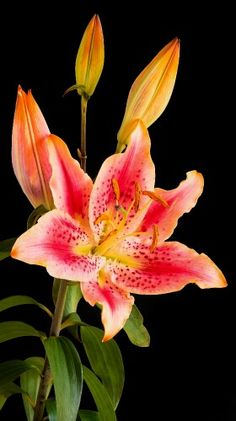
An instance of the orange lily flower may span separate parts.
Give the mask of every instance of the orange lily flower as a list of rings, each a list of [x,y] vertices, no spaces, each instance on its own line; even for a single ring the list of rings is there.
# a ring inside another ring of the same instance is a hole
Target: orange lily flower
[[[150,140],[148,132],[143,123],[139,122],[130,137],[128,146],[124,153],[115,154],[106,159],[99,172],[94,184],[90,178],[81,168],[78,162],[72,158],[66,145],[53,135],[49,136],[49,158],[52,169],[50,184],[56,209],[49,212],[40,218],[36,224],[16,240],[11,253],[12,257],[28,263],[44,266],[51,276],[81,283],[81,290],[86,301],[92,305],[99,303],[102,307],[102,320],[105,330],[104,341],[113,337],[124,325],[130,314],[134,300],[133,294],[161,294],[181,290],[187,283],[195,283],[201,288],[223,287],[227,285],[223,274],[210,258],[193,250],[178,242],[166,241],[172,233],[177,224],[179,217],[193,208],[203,189],[203,176],[195,171],[188,172],[186,179],[175,189],[168,191],[154,188],[155,170],[150,153]]]
[[[126,106],[125,114],[120,128],[118,134],[118,139],[119,145],[118,150],[122,150],[138,119],[142,120],[144,124],[147,128],[160,116],[165,109],[170,99],[174,86],[178,68],[180,48],[180,41],[176,37],[164,47],[148,65],[135,80],[130,90]]]

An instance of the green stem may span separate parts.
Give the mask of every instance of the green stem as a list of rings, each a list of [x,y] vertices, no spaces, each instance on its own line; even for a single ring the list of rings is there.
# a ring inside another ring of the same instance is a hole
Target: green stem
[[[87,111],[88,97],[84,95],[82,95],[81,98],[81,144],[80,155],[81,163],[81,167],[86,173],[86,162],[87,158],[86,147],[86,121]]]
[[[52,378],[48,358],[47,360],[47,356],[45,359],[44,366],[41,377],[41,382],[39,388],[36,404],[35,406],[34,417],[33,421],[41,421],[44,415],[44,412],[46,400],[50,391]],[[61,324],[63,316],[64,309],[67,291],[68,286],[67,285],[67,281],[61,280],[58,292],[57,299],[55,307],[55,311],[53,317],[50,330],[50,336],[59,336],[61,328]]]

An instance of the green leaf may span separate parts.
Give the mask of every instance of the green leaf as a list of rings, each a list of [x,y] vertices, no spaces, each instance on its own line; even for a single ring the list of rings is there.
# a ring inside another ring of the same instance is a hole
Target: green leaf
[[[120,350],[116,342],[112,339],[104,343],[102,341],[103,335],[103,331],[95,327],[89,326],[81,326],[81,338],[92,369],[101,380],[109,395],[113,404],[115,410],[117,406],[121,396],[124,384],[124,368]]]
[[[106,389],[94,373],[83,365],[84,379],[92,395],[96,404],[99,414],[99,421],[115,421],[117,420],[115,412],[113,408],[113,405],[109,396]]]
[[[43,310],[51,317],[52,317],[52,314],[48,308],[42,304],[36,301],[36,300],[29,296],[19,295],[14,295],[0,300],[0,312],[19,305],[25,305],[32,304],[37,306]]]
[[[32,211],[32,212],[29,216],[27,222],[27,229],[31,228],[32,226],[36,224],[39,218],[43,215],[49,211],[42,205],[40,205]]]
[[[62,329],[67,328],[69,328],[70,333],[77,339],[78,339],[78,329],[77,325],[80,324],[76,322],[74,323],[71,317],[69,320],[69,318],[72,313],[76,314],[78,304],[82,296],[82,295],[79,283],[72,283],[68,285],[67,290],[66,298],[63,315],[63,319],[64,321],[62,325]],[[55,278],[53,284],[53,289],[52,293],[53,299],[54,304],[56,304],[57,296],[59,287],[61,280],[62,279],[59,279]],[[76,316],[74,315],[73,317],[75,322],[75,320]],[[80,320],[78,315],[76,320]]]
[[[135,345],[141,347],[148,347],[150,344],[150,336],[146,328],[143,324],[143,317],[141,313],[138,309],[136,305],[133,305],[132,311],[129,318],[126,323],[124,327],[124,329],[130,341]]]
[[[77,307],[79,302],[82,297],[81,288],[80,290],[80,285],[76,283],[77,284],[69,285],[68,287],[66,299],[64,312],[64,316],[66,316],[69,314],[74,313],[77,311]]]
[[[0,411],[4,405],[6,401],[11,395],[16,394],[22,393],[23,394],[24,392],[19,386],[12,382],[9,382],[9,383],[2,387],[1,386],[0,393]]]
[[[46,402],[46,408],[48,415],[48,417],[49,421],[57,421],[57,416],[56,405],[56,401],[52,399],[48,399]]]
[[[77,417],[81,397],[83,380],[82,367],[78,352],[72,342],[68,339],[64,337],[50,337],[44,341],[44,344],[52,373],[56,399],[57,413],[57,421],[75,421]]]
[[[61,329],[64,329],[69,327],[76,326],[81,325],[79,326],[86,325],[86,323],[82,322],[78,314],[76,313],[72,313],[68,315],[68,316],[64,321],[61,326]]]
[[[79,420],[82,421],[99,421],[99,416],[98,412],[89,410],[80,410],[78,414],[79,414]]]
[[[4,322],[0,322],[0,343],[16,338],[21,337],[28,336],[45,337],[46,335],[41,332],[40,332],[30,325],[23,322],[17,321],[8,321]]]
[[[16,240],[16,238],[11,238],[6,240],[0,241],[0,260],[2,260],[10,256],[10,253],[13,246]]]
[[[72,283],[74,284],[69,284],[67,290],[66,300],[64,308],[64,318],[68,315],[77,311],[77,307],[82,295],[79,283]],[[54,278],[52,294],[54,304],[56,304],[57,296],[59,287],[61,280],[61,279]]]
[[[31,369],[21,374],[20,378],[21,388],[28,394],[22,396],[26,415],[28,421],[33,421],[34,413],[33,406],[35,405],[41,378],[41,374],[43,369],[44,363],[44,359],[40,357],[31,357],[27,359],[26,358],[25,362],[30,365]]]
[[[24,361],[20,360],[9,360],[2,363],[0,363],[0,371],[1,375],[0,380],[0,392],[8,383],[13,381],[21,375],[22,373],[31,368],[30,364]]]

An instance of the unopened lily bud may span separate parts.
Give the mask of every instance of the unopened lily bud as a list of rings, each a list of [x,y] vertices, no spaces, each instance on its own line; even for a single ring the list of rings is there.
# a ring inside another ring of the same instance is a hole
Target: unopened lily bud
[[[14,117],[12,137],[12,161],[14,172],[25,194],[31,203],[35,208],[42,205],[47,209],[51,209],[54,205],[49,183],[51,175],[51,168],[49,164],[46,139],[50,133],[46,122],[42,113],[31,92],[25,93],[19,85],[18,89],[16,105]]]
[[[77,89],[78,95],[84,95],[90,97],[93,93],[96,87],[101,75],[103,69],[104,63],[104,41],[102,27],[99,17],[95,14],[89,23],[85,31],[80,44],[76,59],[75,69],[76,81],[76,85],[68,90]]]
[[[165,109],[170,99],[174,86],[178,69],[180,46],[180,42],[178,38],[175,38],[162,49],[138,76],[131,87],[127,101],[125,113],[118,135],[119,149],[122,149],[122,145],[124,145],[133,129],[134,124],[134,120],[140,119],[147,128],[160,116]]]

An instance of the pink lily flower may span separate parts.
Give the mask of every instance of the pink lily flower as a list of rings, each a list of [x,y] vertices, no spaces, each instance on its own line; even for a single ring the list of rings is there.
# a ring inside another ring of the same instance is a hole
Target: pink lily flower
[[[12,257],[30,264],[45,266],[50,275],[80,283],[84,299],[92,305],[99,303],[102,307],[102,320],[105,330],[103,341],[110,339],[123,327],[130,314],[134,300],[133,294],[160,294],[181,290],[187,283],[195,283],[201,288],[223,287],[227,285],[223,274],[210,258],[193,250],[178,242],[167,242],[168,237],[172,234],[180,216],[194,207],[203,189],[203,176],[195,171],[188,172],[187,177],[178,187],[170,191],[154,188],[155,170],[150,153],[150,138],[143,123],[139,122],[130,137],[126,152],[113,155],[106,159],[101,168],[94,184],[87,174],[81,169],[79,163],[72,158],[66,145],[53,135],[49,136],[49,157],[52,168],[52,175],[50,185],[56,208],[40,218],[38,223],[18,238],[12,250]]]
[[[49,185],[49,181],[51,176],[51,167],[48,160],[48,155],[46,139],[50,133],[49,129],[41,111],[31,92],[25,93],[19,85],[18,89],[16,105],[14,117],[12,137],[12,162],[15,175],[23,191],[35,209],[40,205],[44,205],[46,209],[54,208],[53,199]]]

